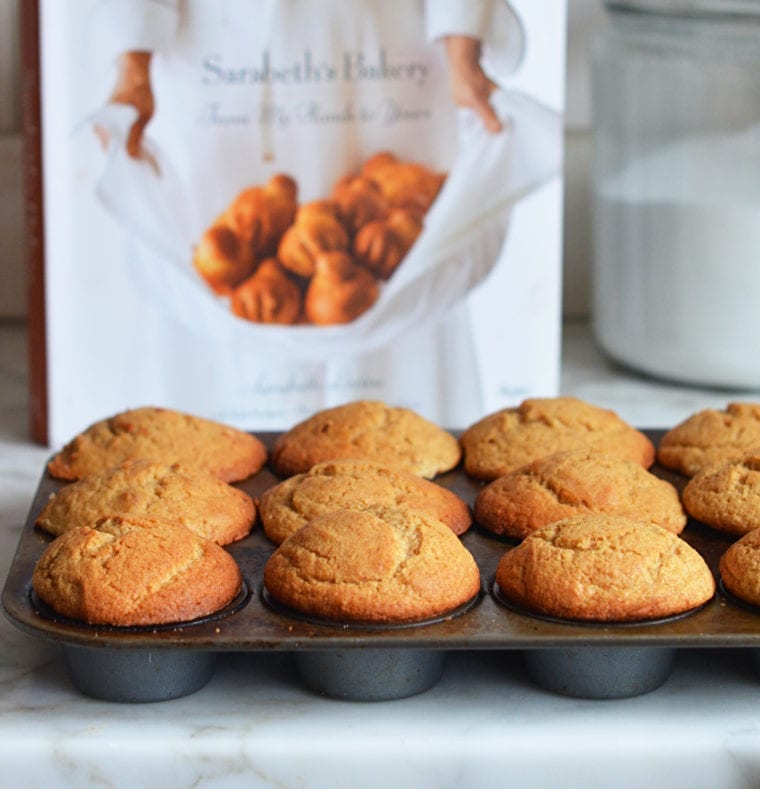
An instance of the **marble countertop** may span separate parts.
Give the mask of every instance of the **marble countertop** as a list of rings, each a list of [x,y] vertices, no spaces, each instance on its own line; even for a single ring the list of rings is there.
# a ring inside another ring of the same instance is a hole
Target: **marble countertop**
[[[214,676],[205,687],[188,697],[148,704],[113,704],[85,697],[71,686],[56,646],[24,634],[2,617],[0,621],[0,784],[6,786],[120,786],[151,785],[213,787],[501,787],[518,783],[533,787],[760,787],[760,680],[747,649],[681,649],[669,680],[655,692],[629,699],[601,701],[566,698],[542,690],[531,682],[516,652],[450,652],[442,680],[430,691],[404,700],[366,703],[331,700],[308,691],[298,680],[291,655],[275,653],[228,653],[220,656]],[[594,348],[585,325],[568,325],[564,333],[561,390],[615,410],[626,420],[643,427],[666,427],[701,407],[723,407],[728,400],[752,395],[693,389],[642,378],[609,364]],[[28,440],[24,328],[0,325],[0,577],[5,578],[48,451]]]

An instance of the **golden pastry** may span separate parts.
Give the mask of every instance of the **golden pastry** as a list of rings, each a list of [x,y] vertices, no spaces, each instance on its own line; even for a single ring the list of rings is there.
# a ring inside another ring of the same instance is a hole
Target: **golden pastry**
[[[326,216],[332,219],[339,219],[338,205],[334,200],[328,199],[321,199],[308,202],[303,204],[298,207],[295,217],[295,224],[309,219],[319,218]]]
[[[354,255],[357,261],[368,268],[379,278],[386,280],[392,275],[422,231],[422,220],[416,212],[395,208],[386,219],[371,222],[363,227],[356,236],[353,246]]]
[[[226,295],[255,269],[255,258],[250,245],[242,242],[238,236],[226,225],[215,224],[205,231],[195,249],[193,263],[196,270],[214,292],[220,295]]]
[[[318,325],[327,325],[351,322],[373,305],[379,294],[377,282],[370,272],[355,263],[347,253],[339,251],[324,252],[316,258],[315,272],[305,294],[304,307],[305,316],[311,322]]]
[[[263,186],[256,186],[245,190],[238,195],[220,219],[238,235],[243,243],[250,244],[255,255],[260,258],[273,255],[284,232],[293,222],[297,206],[297,187],[295,181],[287,175],[278,174],[274,176]]]
[[[301,313],[302,296],[300,287],[283,269],[276,259],[270,258],[263,262],[253,275],[243,282],[232,294],[231,307],[233,314],[254,322],[285,324],[294,324]]]
[[[390,152],[381,152],[368,159],[362,167],[361,175],[375,182],[390,205],[394,207],[411,208],[425,213],[437,196],[446,178],[445,174],[437,172],[419,163],[402,161]]]
[[[316,267],[316,258],[323,252],[348,249],[349,239],[347,233],[340,221],[325,211],[312,211],[301,218],[286,231],[279,246],[278,258],[285,268],[301,277],[307,278],[314,275]]]
[[[362,176],[345,176],[336,183],[333,193],[333,198],[338,206],[338,216],[350,234],[354,235],[363,227],[369,223],[385,217],[388,207],[387,203],[380,189],[374,181]]]

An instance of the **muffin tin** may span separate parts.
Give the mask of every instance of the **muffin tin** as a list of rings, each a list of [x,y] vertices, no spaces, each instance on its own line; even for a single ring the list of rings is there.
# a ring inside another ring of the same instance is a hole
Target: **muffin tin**
[[[708,604],[688,615],[659,622],[619,625],[578,624],[540,618],[504,605],[493,592],[493,576],[500,557],[513,545],[474,526],[461,538],[481,568],[482,592],[471,606],[435,621],[400,627],[345,625],[305,619],[268,603],[262,585],[264,564],[275,548],[258,524],[248,537],[227,547],[243,571],[246,587],[233,605],[213,616],[180,625],[148,628],[97,628],[61,618],[38,604],[30,586],[35,563],[52,538],[34,527],[35,518],[51,493],[64,485],[43,473],[2,594],[2,605],[10,621],[26,633],[60,643],[72,683],[83,693],[103,699],[132,702],[164,700],[194,692],[212,677],[215,657],[219,652],[282,650],[295,653],[302,682],[316,691],[333,697],[364,701],[401,698],[432,688],[440,677],[448,650],[521,650],[532,679],[552,692],[588,698],[620,698],[650,691],[667,680],[676,649],[694,647],[749,647],[760,671],[760,612],[734,602],[720,590]],[[719,558],[732,541],[691,519],[681,536],[703,555],[717,579]],[[459,468],[435,480],[471,504],[482,486]],[[266,469],[238,485],[255,498],[281,480]],[[651,470],[681,488],[686,479],[656,466]],[[271,448],[277,434],[261,432],[258,436]],[[664,431],[647,431],[656,444]]]

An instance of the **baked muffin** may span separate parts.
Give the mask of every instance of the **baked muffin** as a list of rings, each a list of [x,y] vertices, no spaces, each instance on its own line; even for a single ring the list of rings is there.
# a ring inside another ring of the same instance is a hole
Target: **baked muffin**
[[[587,449],[580,449],[548,455],[492,481],[478,493],[474,505],[475,518],[479,525],[497,534],[519,539],[550,523],[576,515],[597,513],[622,516],[654,523],[678,535],[684,529],[687,519],[676,489],[673,485],[655,476],[635,462]]]
[[[343,458],[357,458],[370,460],[428,478],[456,467],[460,458],[460,448],[455,437],[410,409],[391,406],[379,401],[361,400],[322,410],[296,425],[277,439],[271,454],[271,462],[275,471],[282,476],[305,472],[318,462]]]
[[[760,445],[760,403],[743,403],[733,402],[728,404],[725,410],[705,409],[692,415],[667,432],[660,442],[657,453],[657,459],[660,464],[690,477],[711,464],[739,459],[743,453]]]
[[[444,523],[457,535],[464,533],[472,523],[470,511],[466,503],[451,491],[411,473],[393,469],[371,461],[359,459],[344,459],[319,463],[305,473],[294,475],[264,492],[259,501],[260,519],[265,532],[271,541],[278,545],[313,518],[340,509],[363,509],[380,506],[408,508],[424,512]]]
[[[235,599],[241,590],[242,575],[234,559],[221,547],[179,525],[122,516],[113,516],[102,520],[93,527],[83,526],[71,530],[54,540],[43,553],[34,569],[32,580],[33,588],[40,600],[60,615],[91,624],[119,626],[139,626],[186,622],[218,611]]]
[[[679,537],[654,524],[610,515],[581,515],[556,522],[531,533],[521,544],[506,553],[499,562],[495,578],[501,593],[506,599],[536,613],[565,619],[604,622],[642,621],[685,613],[707,602],[715,593],[715,581],[705,561],[695,550]]]
[[[141,407],[98,421],[79,434],[50,460],[47,471],[54,477],[66,480],[74,480],[106,470],[128,460],[143,459],[169,464],[179,463],[187,468],[202,470],[226,482],[242,480],[257,472],[266,461],[267,454],[263,443],[252,435],[221,423],[164,408]]]
[[[692,517],[720,531],[732,536],[741,536],[760,527],[760,445],[735,461],[728,461],[708,466],[691,478],[683,489],[682,498],[685,509]]]
[[[254,501],[244,492],[223,482],[212,475],[190,469],[143,460],[134,460],[69,484],[52,496],[40,512],[36,520],[37,526],[56,537],[80,525],[90,525],[110,513],[151,518],[177,523],[221,545],[241,539],[249,533],[256,516]]]
[[[487,416],[464,431],[460,440],[463,449],[465,472],[478,479],[492,480],[534,460],[556,452],[584,448],[632,460],[645,468],[651,466],[655,453],[653,444],[645,435],[628,424],[612,411],[600,408],[573,397],[527,399],[517,407],[504,409]]]
[[[273,600],[303,614],[341,622],[404,623],[443,615],[466,603],[478,594],[480,587],[479,570],[472,556],[448,527],[425,514],[407,509],[378,508],[364,511],[340,510],[314,518],[281,544],[265,564],[264,585]]]
[[[719,569],[723,585],[729,593],[746,602],[756,606],[760,606],[760,529],[755,529],[742,537],[729,547],[721,557],[719,564]]]

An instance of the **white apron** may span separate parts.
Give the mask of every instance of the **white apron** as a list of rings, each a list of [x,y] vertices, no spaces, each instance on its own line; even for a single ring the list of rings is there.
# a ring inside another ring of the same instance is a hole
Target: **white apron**
[[[406,0],[351,2],[344,0],[185,0],[101,0],[93,9],[88,36],[101,63],[131,49],[152,51],[152,81],[157,110],[145,133],[145,144],[160,163],[160,178],[146,164],[129,159],[120,144],[131,119],[131,108],[113,106],[97,115],[115,134],[97,194],[126,231],[128,277],[151,304],[140,318],[154,345],[153,359],[128,378],[135,392],[153,392],[151,399],[256,430],[285,428],[317,409],[363,397],[411,407],[442,425],[461,428],[483,415],[479,378],[465,297],[495,265],[507,230],[510,205],[559,172],[558,118],[523,95],[494,97],[509,128],[494,141],[469,114],[458,113],[451,102],[443,51],[431,36],[454,31],[485,38],[491,77],[503,81],[518,64],[523,46],[520,25],[505,2],[431,0],[425,17],[425,3]],[[252,324],[235,317],[192,271],[192,244],[238,192],[283,171],[296,179],[301,202],[327,196],[338,177],[356,170],[365,158],[383,149],[451,173],[445,188],[428,216],[424,234],[386,286],[376,306],[349,327],[283,327]]]

